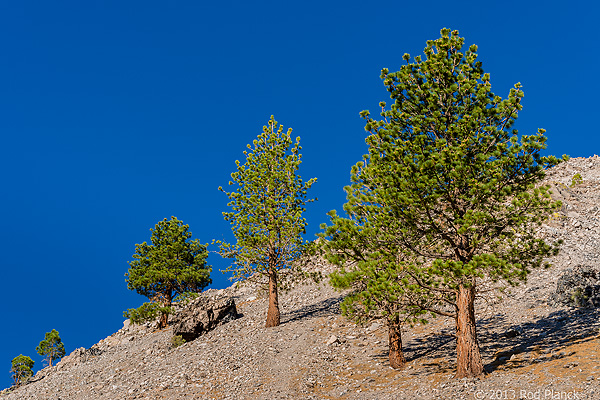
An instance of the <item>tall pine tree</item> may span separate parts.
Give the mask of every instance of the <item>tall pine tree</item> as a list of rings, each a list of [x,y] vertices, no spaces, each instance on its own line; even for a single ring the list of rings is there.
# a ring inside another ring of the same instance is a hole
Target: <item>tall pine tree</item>
[[[246,160],[244,164],[236,161],[237,171],[231,174],[232,180],[228,185],[237,187],[233,192],[226,192],[222,187],[218,188],[227,194],[232,211],[223,213],[224,219],[230,222],[237,243],[220,242],[220,255],[235,260],[224,272],[232,272],[235,280],[252,281],[267,287],[269,299],[266,326],[271,327],[280,325],[279,289],[286,289],[291,283],[305,276],[298,261],[306,244],[302,238],[307,223],[303,215],[305,205],[314,199],[307,199],[307,191],[316,181],[316,177],[304,182],[297,173],[301,160],[299,136],[294,143],[291,137],[292,129],[284,131],[272,115],[267,126],[263,126],[263,131],[244,153]]]
[[[477,45],[463,50],[464,41],[455,30],[442,29],[440,39],[427,42],[423,56],[404,55],[405,64],[395,73],[383,68],[381,77],[392,99],[391,107],[381,102],[381,119],[373,119],[367,110],[360,113],[366,121],[368,153],[352,170],[352,184],[348,189],[347,213],[367,214],[365,226],[372,224],[384,232],[377,232],[381,248],[398,248],[405,263],[402,272],[411,278],[405,281],[408,290],[418,285],[419,305],[428,310],[453,317],[456,323],[457,377],[481,376],[483,369],[476,329],[475,300],[482,281],[502,281],[514,284],[526,279],[530,269],[542,266],[544,258],[557,253],[559,243],[548,244],[538,236],[538,228],[559,204],[551,200],[548,187],[540,184],[547,168],[561,162],[556,157],[541,156],[547,140],[542,129],[532,135],[520,136],[512,127],[520,110],[523,92],[517,83],[504,100],[491,91],[490,77],[477,59]],[[344,230],[344,225],[334,220],[328,235],[334,246],[345,248],[345,235],[334,232]],[[431,302],[452,305],[451,309],[433,306]]]

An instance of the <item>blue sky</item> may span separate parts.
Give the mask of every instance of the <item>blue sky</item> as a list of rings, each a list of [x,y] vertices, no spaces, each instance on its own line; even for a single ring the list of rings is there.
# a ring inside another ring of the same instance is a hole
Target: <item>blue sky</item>
[[[150,230],[158,221],[173,215],[189,225],[194,237],[208,243],[213,239],[231,239],[229,224],[222,219],[228,198],[216,188],[227,183],[243,150],[262,130],[271,115],[301,138],[303,162],[299,173],[305,178],[319,178],[310,193],[320,200],[307,206],[308,238],[313,239],[328,210],[341,209],[351,166],[366,152],[364,125],[358,113],[366,108],[376,113],[379,101],[389,99],[379,77],[381,68],[399,69],[403,53],[421,54],[427,39],[436,39],[442,27],[458,29],[468,44],[477,43],[485,71],[490,73],[493,91],[504,97],[515,82],[523,83],[524,107],[516,126],[524,134],[534,133],[539,127],[547,129],[549,154],[587,157],[599,152],[596,99],[600,84],[596,77],[600,63],[597,38],[598,6],[592,2],[511,1],[495,2],[392,2],[319,1],[279,2],[31,1],[0,2],[0,133],[2,141],[0,203],[4,215],[0,238],[4,327],[0,334],[0,387],[10,386],[10,360],[21,353],[41,362],[34,349],[47,331],[58,329],[68,352],[78,347],[88,347],[121,328],[123,310],[140,305],[145,298],[127,290],[124,278],[136,244],[150,239]],[[218,271],[228,265],[214,253],[209,257],[215,289],[228,286],[227,278]]]

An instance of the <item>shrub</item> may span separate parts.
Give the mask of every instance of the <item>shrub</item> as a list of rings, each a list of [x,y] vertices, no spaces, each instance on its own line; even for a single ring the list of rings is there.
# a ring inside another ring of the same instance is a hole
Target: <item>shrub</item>
[[[171,338],[172,349],[178,347],[182,345],[186,342],[181,335],[176,335]]]
[[[123,316],[130,319],[130,322],[135,325],[139,325],[156,320],[159,315],[170,314],[172,311],[171,307],[162,307],[157,303],[150,302],[146,302],[136,309],[137,308],[133,308],[129,309],[123,313]]]
[[[583,180],[580,174],[578,173],[577,173],[573,176],[572,181],[570,186],[573,187],[579,184],[583,183]]]
[[[583,288],[579,287],[573,290],[571,294],[571,300],[574,305],[578,307],[584,307],[586,306],[588,302],[590,297]]]

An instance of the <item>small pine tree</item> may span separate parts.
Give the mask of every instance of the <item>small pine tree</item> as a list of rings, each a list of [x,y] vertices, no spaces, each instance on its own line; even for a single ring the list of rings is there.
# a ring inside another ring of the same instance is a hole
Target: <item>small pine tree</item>
[[[390,366],[395,369],[402,369],[406,363],[402,347],[401,325],[427,321],[422,317],[427,307],[432,305],[432,301],[422,294],[422,290],[411,274],[414,270],[409,256],[395,240],[395,233],[399,228],[397,221],[384,211],[386,203],[373,192],[369,193],[367,187],[360,185],[347,188],[349,202],[344,208],[348,215],[347,219],[332,211],[328,214],[331,219],[331,225],[321,224],[323,231],[319,236],[324,240],[318,241],[325,258],[341,268],[330,275],[330,284],[337,289],[351,289],[351,293],[342,301],[341,308],[343,314],[359,323],[363,323],[375,319],[383,319],[387,325],[389,342],[388,353]],[[357,190],[361,191],[361,202],[357,204],[353,194]]]
[[[200,243],[198,239],[189,240],[193,234],[189,231],[189,227],[173,216],[170,220],[165,219],[156,224],[154,229],[152,229],[151,244],[145,242],[136,245],[134,261],[129,262],[130,267],[126,275],[126,281],[129,289],[147,297],[153,301],[161,303],[161,317],[159,325],[161,329],[167,326],[170,309],[173,299],[186,292],[199,292],[212,282],[210,277],[211,267],[205,262],[208,256],[207,245]]]
[[[11,372],[14,383],[15,386],[19,386],[27,381],[33,374],[32,369],[34,365],[34,361],[28,356],[19,355],[12,360],[12,366],[10,372]]]
[[[353,290],[346,297],[341,305],[342,313],[360,323],[376,319],[383,319],[387,325],[388,333],[388,357],[391,368],[402,369],[406,363],[402,347],[401,329],[404,323],[427,322],[421,316],[426,312],[421,305],[417,285],[408,283],[414,280],[406,270],[411,267],[401,262],[388,261],[385,257],[376,257],[372,254],[365,254],[365,258],[330,274],[330,284],[336,288]]]
[[[48,365],[52,366],[53,361],[57,360],[61,358],[65,355],[65,349],[61,339],[59,336],[59,332],[53,329],[52,331],[45,334],[45,339],[40,342],[36,349],[37,353],[42,356],[43,356]]]

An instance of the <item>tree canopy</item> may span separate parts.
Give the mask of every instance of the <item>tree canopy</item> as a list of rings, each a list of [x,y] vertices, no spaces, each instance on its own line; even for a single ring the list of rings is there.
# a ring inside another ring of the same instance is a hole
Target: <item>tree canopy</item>
[[[44,357],[49,366],[52,366],[53,362],[61,358],[65,355],[65,349],[61,339],[58,332],[54,328],[51,332],[47,332],[44,339],[39,344],[36,348],[38,354]]]
[[[33,374],[32,369],[35,363],[30,357],[21,354],[12,360],[11,372],[13,379],[15,385],[18,386],[26,382]]]
[[[198,239],[191,240],[192,234],[189,230],[189,226],[173,216],[170,220],[164,219],[156,224],[154,229],[150,229],[152,233],[151,238],[151,244],[144,242],[135,246],[134,260],[129,262],[130,267],[125,276],[129,289],[147,297],[152,301],[161,303],[163,307],[160,326],[165,327],[168,321],[168,311],[165,307],[170,307],[173,299],[177,296],[187,292],[199,292],[212,282],[210,278],[211,267],[206,262],[208,255],[206,244],[201,244]]]
[[[277,326],[280,321],[277,289],[286,287],[296,279],[303,276],[299,265],[294,263],[301,255],[305,243],[301,235],[305,232],[306,221],[303,215],[307,203],[314,200],[307,198],[307,191],[316,181],[316,177],[304,182],[297,172],[301,163],[299,136],[294,143],[291,137],[292,129],[284,131],[272,115],[267,125],[263,127],[263,133],[257,137],[244,153],[246,160],[244,164],[236,161],[237,171],[231,174],[230,186],[235,186],[235,190],[227,193],[222,187],[218,188],[227,194],[232,211],[223,213],[224,219],[230,222],[237,243],[220,242],[220,255],[234,259],[233,264],[224,271],[232,272],[234,280],[247,280],[269,285],[269,308],[267,318],[267,326]]]
[[[516,283],[525,279],[531,269],[542,265],[545,258],[557,252],[559,243],[547,244],[539,235],[538,228],[559,204],[551,200],[548,187],[540,184],[547,168],[561,162],[555,157],[541,155],[547,144],[543,128],[531,135],[521,135],[512,127],[522,107],[523,92],[518,82],[504,100],[491,91],[490,75],[484,72],[474,44],[464,50],[464,39],[455,31],[442,29],[440,38],[427,42],[423,56],[404,55],[405,64],[396,73],[384,68],[380,76],[392,100],[391,107],[381,101],[381,119],[373,119],[367,110],[360,113],[366,120],[368,154],[352,168],[352,184],[346,189],[348,201],[344,208],[350,218],[343,218],[332,212],[332,228],[326,232],[337,251],[359,259],[365,252],[384,251],[387,263],[396,263],[404,276],[407,290],[417,289],[419,306],[433,312],[455,318],[457,331],[457,377],[476,376],[483,373],[475,324],[475,296],[482,281]],[[366,280],[380,279],[378,273],[372,273]],[[398,251],[396,262],[391,251]],[[450,310],[440,305],[451,305]]]

